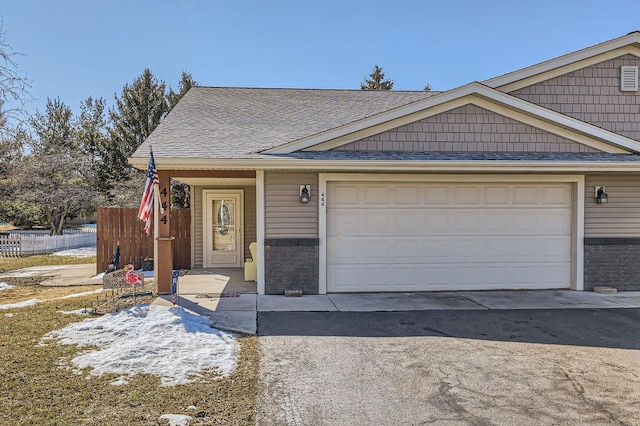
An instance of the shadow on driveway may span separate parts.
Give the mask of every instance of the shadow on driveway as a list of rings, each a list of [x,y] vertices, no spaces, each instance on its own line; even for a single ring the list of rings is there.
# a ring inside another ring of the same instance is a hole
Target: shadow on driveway
[[[393,337],[434,336],[498,341],[627,349],[640,349],[640,309],[628,309],[503,310],[479,311],[475,310],[391,312],[258,312],[258,334],[262,336],[325,336],[348,337]]]

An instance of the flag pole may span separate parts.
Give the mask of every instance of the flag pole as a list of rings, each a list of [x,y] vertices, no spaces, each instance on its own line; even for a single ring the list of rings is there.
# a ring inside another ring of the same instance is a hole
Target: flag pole
[[[153,186],[154,200],[154,211],[153,213],[154,229],[153,233],[154,237],[154,282],[157,287],[158,280],[158,246],[159,224],[160,209],[159,198],[159,185],[155,182]],[[150,144],[150,152],[152,156],[152,147]]]

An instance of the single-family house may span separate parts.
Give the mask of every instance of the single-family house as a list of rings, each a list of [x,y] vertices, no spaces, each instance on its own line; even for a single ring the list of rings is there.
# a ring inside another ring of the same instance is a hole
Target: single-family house
[[[280,294],[291,288],[305,293],[557,288],[588,290],[601,285],[640,291],[640,92],[637,84],[640,65],[640,31],[491,79],[442,92],[331,90],[206,87],[192,88],[129,160],[134,166],[145,170],[152,144],[162,189],[174,178],[191,185],[192,267],[243,267],[245,260],[255,256],[259,294]],[[159,228],[159,292],[169,292],[171,237],[165,215]]]

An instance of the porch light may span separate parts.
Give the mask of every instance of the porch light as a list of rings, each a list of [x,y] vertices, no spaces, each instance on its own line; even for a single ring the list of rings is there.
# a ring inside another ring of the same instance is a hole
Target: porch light
[[[310,199],[310,186],[306,184],[304,185],[300,185],[300,192],[299,194],[301,203],[308,203]]]
[[[608,195],[605,191],[607,189],[603,186],[598,186],[600,187],[595,187],[595,197],[598,204],[604,204],[608,203]]]

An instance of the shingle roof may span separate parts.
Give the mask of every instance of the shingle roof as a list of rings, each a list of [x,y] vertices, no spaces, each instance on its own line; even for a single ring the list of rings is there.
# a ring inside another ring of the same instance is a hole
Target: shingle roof
[[[193,87],[132,156],[145,158],[152,143],[155,158],[169,157],[178,158],[244,158],[258,152],[360,120],[431,96],[436,93],[419,91],[371,91],[349,90],[238,88]]]
[[[262,154],[257,158],[279,158],[313,160],[339,160],[350,161],[354,160],[377,161],[534,161],[545,162],[549,161],[572,162],[640,162],[640,155],[634,154],[588,153],[558,153],[548,152],[544,153],[522,152],[402,152],[380,151],[301,151],[287,154]]]

